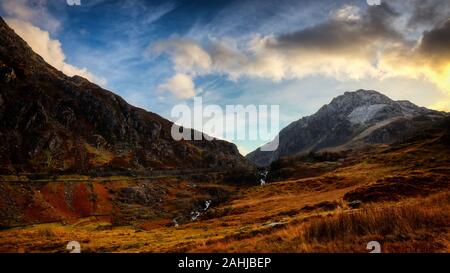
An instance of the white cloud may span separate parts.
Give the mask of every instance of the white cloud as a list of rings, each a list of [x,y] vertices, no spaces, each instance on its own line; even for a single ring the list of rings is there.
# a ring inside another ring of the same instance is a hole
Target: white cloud
[[[61,25],[60,21],[50,14],[47,8],[47,0],[16,0],[12,1],[1,1],[0,6],[8,17],[4,19],[10,27],[23,39],[27,42],[29,46],[47,62],[54,67],[69,76],[78,75],[96,83],[102,85],[106,85],[106,80],[94,75],[85,68],[80,68],[70,64],[65,61],[66,57],[62,49],[60,41],[50,37],[50,32],[54,32],[60,29]]]
[[[60,22],[49,13],[46,7],[48,2],[45,0],[16,0],[12,1],[8,0],[6,1],[2,1],[1,8],[4,10],[8,17],[13,18],[32,23],[33,25],[37,25],[42,27],[50,31],[55,31],[61,26]]]
[[[206,47],[191,39],[175,38],[157,42],[148,48],[152,54],[166,53],[170,56],[176,73],[181,72],[195,77],[201,75],[216,74],[228,76],[232,81],[242,77],[253,77],[266,78],[276,81],[285,79],[300,78],[316,75],[323,75],[343,80],[380,76],[380,70],[373,66],[373,58],[377,53],[380,41],[392,42],[392,33],[385,29],[378,30],[376,26],[368,26],[370,18],[362,18],[358,7],[346,5],[330,14],[329,20],[313,27],[279,36],[271,35],[255,35],[246,39],[239,39],[239,46],[236,40],[229,38],[214,39],[210,37]],[[382,18],[391,16],[381,13]],[[383,20],[373,16],[377,20]]]
[[[79,75],[101,85],[106,85],[106,80],[98,77],[89,72],[86,68],[80,68],[72,65],[65,62],[65,55],[61,47],[61,41],[51,38],[49,32],[48,32],[37,27],[28,22],[18,19],[5,18],[5,20],[10,27],[22,38],[27,42],[29,46],[47,62],[54,67],[69,76]]]
[[[360,11],[359,7],[350,5],[346,5],[341,8],[332,12],[332,17],[333,17],[338,20],[354,21],[360,19]]]
[[[288,79],[299,79],[310,76],[325,76],[342,81],[369,79],[382,79],[400,77],[417,79],[421,78],[433,83],[442,90],[450,95],[450,64],[445,54],[446,49],[439,49],[445,41],[440,41],[435,37],[445,37],[450,29],[450,22],[425,33],[415,41],[406,40],[401,30],[396,28],[396,22],[404,19],[388,5],[370,7],[362,13],[357,7],[347,5],[330,13],[328,20],[307,28],[281,35],[256,35],[245,40],[240,39],[238,45],[236,40],[229,39],[216,39],[209,37],[206,46],[192,40],[179,38],[161,41],[150,47],[153,53],[166,53],[170,56],[176,73],[182,72],[193,77],[205,75],[224,75],[233,80],[243,77],[252,77],[265,78],[277,81]],[[431,53],[423,53],[423,41],[428,41],[427,45]],[[436,53],[439,62],[434,61]],[[433,45],[439,43],[440,47]]]
[[[158,52],[168,53],[172,60],[175,72],[180,72],[194,76],[213,74],[227,75],[232,81],[242,77],[253,77],[266,78],[276,81],[293,78],[301,78],[313,75],[324,75],[341,79],[359,79],[366,76],[376,76],[378,72],[372,65],[371,61],[364,56],[353,55],[349,66],[349,56],[332,52],[318,52],[313,50],[298,48],[293,50],[277,48],[277,40],[272,36],[256,36],[247,41],[245,45],[238,49],[230,46],[229,42],[219,41],[210,41],[208,51],[192,41],[171,40],[158,43]],[[171,50],[174,46],[177,50]]]
[[[169,53],[173,58],[174,68],[177,72],[186,73],[192,73],[208,71],[211,66],[211,59],[209,54],[199,45],[194,41],[186,39],[172,38],[167,40],[158,42],[149,48],[149,53],[154,54]]]
[[[160,85],[157,89],[161,91],[166,91],[170,92],[176,96],[176,97],[184,99],[194,97],[196,93],[195,90],[195,86],[193,81],[191,77],[185,74],[179,73],[177,73],[165,83]]]

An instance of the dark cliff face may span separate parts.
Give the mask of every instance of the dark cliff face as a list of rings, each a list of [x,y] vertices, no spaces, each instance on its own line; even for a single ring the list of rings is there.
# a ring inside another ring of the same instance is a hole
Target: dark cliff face
[[[100,170],[141,170],[146,169],[229,168],[246,165],[247,161],[239,153],[235,145],[221,140],[207,141],[174,141],[170,134],[172,123],[158,115],[130,105],[120,97],[78,76],[68,77],[48,64],[38,55],[0,18],[0,173],[61,171],[68,172],[82,172]]]
[[[359,90],[354,92],[346,92],[342,95],[335,98],[328,104],[320,108],[315,114],[303,118],[290,124],[280,132],[279,137],[280,144],[277,150],[273,152],[265,152],[258,149],[247,155],[248,159],[258,165],[267,165],[280,157],[330,148],[351,148],[367,144],[386,143],[393,143],[411,135],[417,128],[446,116],[444,113],[417,106],[408,101],[394,101],[378,92],[370,90]]]

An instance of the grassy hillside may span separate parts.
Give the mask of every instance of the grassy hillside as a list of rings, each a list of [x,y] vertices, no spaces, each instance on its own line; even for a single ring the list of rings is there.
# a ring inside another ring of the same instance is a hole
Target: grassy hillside
[[[166,211],[176,211],[187,214],[192,207],[184,210],[194,199],[182,199],[196,195],[199,210],[203,208],[201,202],[222,190],[230,193],[227,197],[216,201],[194,221],[188,219],[177,227],[172,221],[174,216],[161,214],[145,219],[135,219],[118,225],[113,223],[110,218],[97,216],[82,217],[71,223],[54,222],[7,229],[0,232],[0,251],[38,251],[63,252],[68,241],[76,240],[81,243],[82,251],[105,252],[316,252],[368,252],[366,245],[370,240],[380,241],[383,252],[450,252],[450,157],[447,135],[440,132],[433,132],[401,144],[373,146],[364,150],[349,151],[338,158],[317,157],[312,161],[310,157],[288,158],[278,168],[290,168],[295,170],[306,164],[310,171],[307,176],[293,173],[290,178],[274,179],[266,185],[238,187],[219,181],[212,183],[206,181],[198,182],[194,191],[186,181],[163,184],[169,201],[164,201]],[[118,182],[103,181],[105,188],[116,188]]]

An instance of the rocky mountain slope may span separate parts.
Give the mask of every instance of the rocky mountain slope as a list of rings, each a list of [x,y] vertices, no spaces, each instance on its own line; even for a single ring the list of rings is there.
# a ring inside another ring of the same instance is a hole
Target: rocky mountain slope
[[[196,181],[166,179],[134,181],[116,181],[62,182],[23,182],[21,188],[18,182],[0,182],[0,252],[65,252],[68,241],[75,240],[81,243],[83,252],[258,252],[341,252],[367,252],[367,242],[375,240],[381,243],[383,252],[450,252],[450,116],[435,122],[406,141],[385,145],[374,145],[351,151],[315,153],[315,157],[305,156],[284,157],[271,166],[267,183],[262,186],[257,183],[249,186],[215,182],[214,178],[201,178]],[[201,211],[200,217],[192,218],[196,211]],[[285,174],[278,179],[270,174]]]
[[[367,144],[391,143],[402,140],[410,136],[417,128],[421,128],[425,125],[446,116],[446,113],[436,111],[417,106],[408,101],[395,101],[378,92],[370,90],[360,90],[353,92],[346,92],[342,95],[335,98],[328,104],[323,106],[314,114],[303,118],[290,124],[279,133],[279,148],[272,152],[262,151],[258,149],[248,154],[246,158],[258,165],[266,165],[281,157],[327,149],[346,149],[361,146]]]
[[[38,55],[0,18],[0,174],[24,172],[68,172],[72,173],[119,170],[134,170],[194,168],[230,168],[247,164],[246,160],[239,153],[235,145],[221,140],[207,141],[174,141],[170,134],[172,123],[156,114],[132,106],[119,96],[98,86],[79,76],[69,77],[48,64]]]

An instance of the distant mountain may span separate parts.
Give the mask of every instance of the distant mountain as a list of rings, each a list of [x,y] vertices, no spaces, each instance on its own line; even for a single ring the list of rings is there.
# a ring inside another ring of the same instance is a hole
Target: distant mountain
[[[221,140],[209,141],[174,141],[170,134],[172,123],[156,114],[132,106],[119,96],[98,86],[79,76],[69,77],[48,64],[38,55],[0,18],[0,174],[23,172],[84,172],[118,170],[178,169],[197,168],[231,168],[248,164],[246,160],[239,153],[235,145]]]
[[[378,92],[370,90],[359,90],[354,92],[346,92],[342,95],[335,98],[328,104],[323,106],[313,115],[301,118],[280,131],[278,149],[272,152],[262,151],[259,148],[246,156],[250,161],[258,165],[267,165],[280,157],[328,149],[347,149],[367,144],[386,143],[393,143],[411,135],[418,128],[422,128],[426,124],[446,116],[446,113],[440,112],[417,106],[408,101],[395,101]]]

